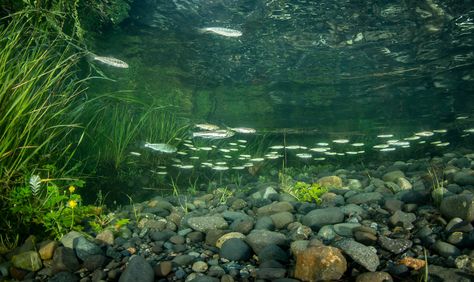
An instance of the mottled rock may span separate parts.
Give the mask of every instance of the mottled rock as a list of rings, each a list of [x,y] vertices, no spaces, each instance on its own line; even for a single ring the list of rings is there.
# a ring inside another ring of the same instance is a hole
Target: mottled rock
[[[395,254],[399,254],[402,253],[408,249],[414,244],[411,240],[401,238],[399,239],[392,239],[385,236],[379,236],[378,241],[379,245],[385,249]]]
[[[286,269],[282,268],[260,268],[256,270],[256,275],[258,279],[262,279],[267,280],[274,281],[277,279],[285,277],[286,273]]]
[[[353,235],[353,229],[361,226],[361,224],[357,223],[341,223],[333,225],[334,232],[341,236],[348,237],[352,237]]]
[[[74,245],[74,240],[77,238],[82,237],[84,236],[80,233],[76,231],[70,231],[70,232],[64,235],[60,240],[60,241],[64,247],[71,249],[73,249]]]
[[[356,278],[356,282],[393,282],[393,280],[390,274],[386,272],[364,272],[366,273],[359,274]]]
[[[429,271],[430,281],[434,281],[465,282],[470,282],[474,281],[474,275],[465,272],[461,270],[452,268],[448,268],[436,265],[429,265]]]
[[[273,221],[270,216],[263,216],[258,218],[254,226],[254,230],[260,229],[267,230],[274,230],[275,228]]]
[[[412,223],[416,220],[416,215],[413,213],[406,213],[402,211],[398,210],[389,218],[389,223],[393,226],[401,226],[405,228],[406,229],[410,229],[414,228]]]
[[[289,261],[289,257],[287,253],[281,248],[274,244],[270,244],[272,245],[268,245],[261,250],[260,253],[257,254],[260,262],[265,262],[270,260],[274,260],[279,262],[283,264],[287,264]]]
[[[217,229],[226,229],[228,226],[228,224],[223,217],[215,215],[211,216],[205,216],[195,217],[189,218],[187,222],[189,226],[195,230],[202,232],[207,232],[208,230]]]
[[[292,213],[288,212],[280,212],[270,215],[270,217],[272,220],[275,227],[275,228],[280,229],[286,228],[288,224],[292,223],[294,220],[294,216]]]
[[[293,207],[289,202],[275,202],[268,205],[258,208],[257,212],[257,216],[264,216],[273,214],[281,212],[292,212],[294,208]]]
[[[114,244],[114,235],[112,231],[108,229],[106,229],[97,234],[96,239],[103,244],[112,245]]]
[[[89,241],[84,237],[79,237],[74,239],[74,249],[76,253],[77,257],[84,261],[89,256],[93,255],[102,254],[102,251],[100,247],[93,243]]]
[[[119,278],[119,282],[134,282],[138,281],[149,282],[154,282],[154,272],[151,266],[143,257],[139,256],[133,256],[130,260],[124,271]]]
[[[400,178],[404,178],[405,176],[403,172],[399,170],[395,170],[384,174],[382,178],[385,182],[392,182],[396,183],[397,179]]]
[[[401,190],[409,190],[413,188],[412,184],[405,178],[403,177],[401,177],[396,180],[396,183]]]
[[[13,256],[11,260],[13,265],[18,268],[34,272],[37,271],[43,267],[42,261],[38,252],[34,251],[27,251]]]
[[[310,227],[315,230],[319,230],[322,226],[330,224],[341,223],[344,219],[344,214],[340,208],[334,207],[329,208],[317,209],[310,212],[303,217],[301,222],[305,225]]]
[[[104,255],[100,254],[95,254],[97,255],[91,255],[86,258],[83,263],[83,267],[92,272],[93,271],[102,267],[106,262],[106,258]]]
[[[368,270],[374,272],[376,270],[380,263],[379,259],[374,248],[368,247],[350,238],[347,238],[334,242],[333,245],[341,250],[352,258],[356,262],[364,267]]]
[[[203,261],[197,261],[193,263],[192,268],[193,271],[199,273],[203,273],[207,271],[209,267],[207,263]]]
[[[323,187],[332,188],[342,188],[343,184],[342,185],[342,180],[340,177],[336,176],[326,176],[321,178],[316,182],[319,184]]]
[[[378,203],[382,202],[383,198],[383,195],[379,192],[369,192],[367,193],[358,193],[348,198],[347,197],[346,203],[350,204],[354,204],[373,203]]]
[[[57,273],[54,275],[49,279],[48,278],[48,282],[74,282],[79,281],[79,278],[77,276],[70,272],[66,271],[62,271],[62,272]]]
[[[258,254],[264,247],[271,244],[275,244],[281,246],[287,244],[287,238],[283,234],[276,232],[264,230],[254,230],[246,237],[245,241],[250,245],[254,252]]]
[[[73,250],[69,248],[59,246],[54,252],[52,268],[57,272],[62,271],[74,271],[78,270],[80,266],[77,258]]]
[[[343,196],[331,192],[327,192],[320,197],[321,203],[320,205],[323,207],[331,207],[340,206],[344,205],[345,201]]]
[[[397,199],[386,199],[384,204],[384,208],[393,213],[398,210],[401,210],[404,203],[401,201]]]
[[[310,247],[300,252],[296,256],[296,260],[294,277],[304,281],[316,281],[339,280],[347,269],[347,261],[339,249],[333,247],[321,245],[323,246],[318,246]]]
[[[453,181],[457,184],[462,186],[469,185],[474,185],[474,171],[472,170],[461,170],[463,171],[456,172],[453,177]]]
[[[469,222],[474,220],[474,194],[461,194],[459,195],[455,195],[444,198],[441,203],[440,210],[443,216],[449,219],[453,218],[458,217]]]

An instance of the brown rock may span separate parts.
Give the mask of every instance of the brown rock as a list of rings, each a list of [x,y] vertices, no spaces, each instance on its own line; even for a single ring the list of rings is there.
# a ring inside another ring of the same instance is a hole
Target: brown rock
[[[113,245],[114,241],[114,236],[112,231],[107,229],[105,230],[104,230],[98,234],[97,233],[96,239],[102,243],[109,245]]]
[[[336,176],[328,176],[320,178],[317,182],[321,185],[321,186],[329,188],[342,188],[342,180],[340,177]]]
[[[258,216],[264,216],[273,214],[286,211],[287,212],[292,212],[293,210],[293,206],[288,202],[275,202],[268,205],[258,208],[257,213]]]
[[[172,262],[170,261],[162,261],[155,266],[154,271],[156,276],[159,277],[166,277],[172,270]]]
[[[357,276],[356,281],[357,282],[392,282],[393,280],[389,273],[385,272],[365,272],[367,273],[363,273]]]
[[[60,244],[56,241],[46,241],[42,243],[41,242],[38,252],[42,260],[48,260],[52,259],[55,250],[58,246]]]
[[[314,281],[337,280],[341,278],[347,268],[347,263],[345,258],[339,249],[329,246],[320,245],[322,246],[317,246],[311,247],[297,254],[296,261],[295,272],[294,274],[295,278],[305,281]]]

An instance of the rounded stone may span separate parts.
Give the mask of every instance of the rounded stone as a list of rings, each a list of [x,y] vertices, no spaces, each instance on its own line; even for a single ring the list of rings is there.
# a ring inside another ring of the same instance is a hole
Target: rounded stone
[[[218,239],[217,240],[215,246],[220,249],[225,242],[226,241],[233,238],[245,239],[245,235],[241,233],[237,232],[231,232],[223,235]]]
[[[209,267],[207,263],[203,261],[195,261],[197,262],[193,263],[192,268],[193,271],[198,273],[202,273],[206,272]]]
[[[251,256],[252,254],[251,249],[247,243],[243,240],[239,238],[232,238],[227,240],[222,244],[222,245],[219,252],[220,256],[229,260],[236,261],[243,261],[248,260]]]
[[[347,269],[347,261],[339,249],[329,246],[320,245],[322,246],[316,246],[310,247],[298,253],[296,257],[296,261],[294,277],[303,281],[317,281],[336,280],[340,279]]]

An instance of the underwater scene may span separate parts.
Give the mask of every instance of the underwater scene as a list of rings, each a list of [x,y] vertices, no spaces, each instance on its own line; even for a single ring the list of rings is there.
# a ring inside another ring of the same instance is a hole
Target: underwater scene
[[[474,281],[474,0],[360,1],[250,0],[22,0],[0,0],[0,265],[0,281],[335,281]]]

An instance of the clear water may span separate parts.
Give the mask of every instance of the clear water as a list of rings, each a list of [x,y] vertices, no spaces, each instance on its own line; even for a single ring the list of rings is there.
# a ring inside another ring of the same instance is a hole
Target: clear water
[[[225,127],[251,127],[257,130],[257,136],[238,136],[220,142],[217,147],[221,148],[238,139],[254,140],[265,134],[270,142],[264,146],[282,144],[315,147],[318,142],[331,143],[333,151],[343,154],[351,162],[362,156],[347,155],[353,142],[364,142],[364,152],[373,157],[390,154],[374,149],[374,145],[387,142],[376,135],[393,134],[393,139],[401,140],[422,131],[447,130],[424,139],[410,142],[410,149],[396,148],[396,158],[411,158],[415,152],[438,154],[463,146],[469,147],[472,140],[469,129],[474,127],[474,65],[474,1],[367,1],[363,3],[351,1],[217,1],[175,0],[171,1],[136,1],[130,12],[131,18],[121,24],[120,28],[103,33],[93,47],[100,54],[113,56],[125,60],[131,67],[126,70],[101,68],[106,75],[115,81],[102,81],[92,86],[90,93],[125,91],[136,97],[150,97],[162,104],[177,106],[176,112],[190,124],[210,123]],[[198,32],[203,27],[224,27],[242,31],[241,37],[227,37],[216,34]],[[206,154],[193,164],[198,167],[203,160],[218,161],[223,155],[213,156]],[[349,144],[332,144],[334,139],[349,139]],[[180,148],[188,157],[193,155],[188,148]],[[213,141],[203,140],[201,146],[211,146]],[[305,165],[318,161],[313,159],[301,162]],[[440,143],[450,142],[448,146],[436,146]]]

